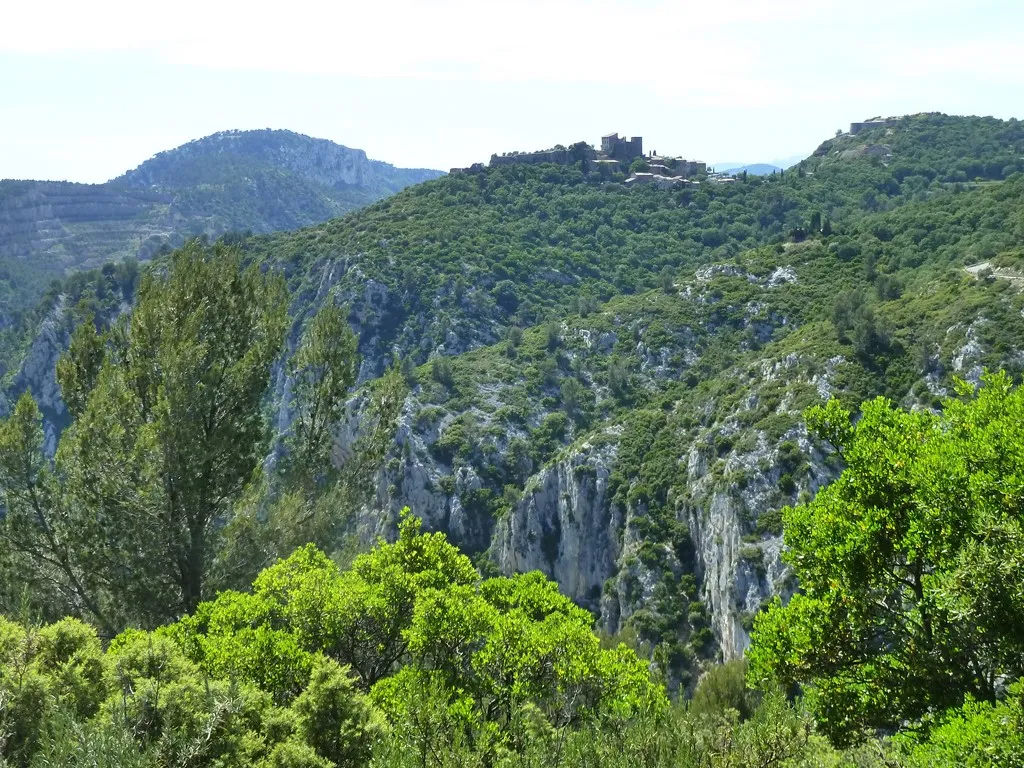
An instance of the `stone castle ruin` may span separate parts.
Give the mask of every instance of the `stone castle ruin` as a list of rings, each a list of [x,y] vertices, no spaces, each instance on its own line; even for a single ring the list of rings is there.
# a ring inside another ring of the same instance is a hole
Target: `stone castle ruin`
[[[601,137],[601,152],[609,159],[617,160],[627,166],[634,160],[643,157],[642,137],[635,136],[627,140],[625,137],[620,138],[617,132]]]
[[[603,175],[618,173],[630,174],[630,167],[637,160],[643,160],[648,167],[645,171],[631,174],[625,183],[632,185],[655,184],[659,186],[671,186],[685,182],[694,177],[707,175],[707,166],[705,162],[669,156],[661,156],[654,152],[644,155],[642,136],[620,137],[618,133],[613,133],[601,137],[600,150],[582,141],[566,147],[561,144],[546,150],[527,152],[513,152],[491,155],[489,167],[517,165],[534,165],[543,164],[574,165],[582,162],[586,169],[599,171]],[[481,172],[484,164],[477,163],[467,168],[452,168],[451,173]]]
[[[862,131],[874,128],[883,127],[890,127],[896,124],[897,120],[893,119],[874,118],[866,121],[850,123],[849,135],[856,135]]]

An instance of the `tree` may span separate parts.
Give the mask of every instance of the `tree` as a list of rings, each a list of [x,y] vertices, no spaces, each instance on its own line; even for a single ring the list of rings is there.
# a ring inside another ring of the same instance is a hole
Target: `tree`
[[[623,399],[629,394],[630,386],[630,381],[628,368],[625,361],[617,356],[613,356],[608,364],[608,386],[611,392],[616,398]]]
[[[585,318],[597,310],[597,299],[591,295],[586,293],[581,293],[576,299],[577,310],[580,316]]]
[[[671,295],[675,292],[675,277],[671,268],[667,265],[660,271],[660,279],[661,287],[664,293]]]
[[[544,336],[546,343],[546,350],[553,351],[559,347],[562,341],[561,334],[562,330],[561,325],[557,320],[551,320],[544,324]]]
[[[222,544],[213,563],[214,587],[246,590],[260,571],[306,544],[314,543],[340,562],[349,562],[355,554],[356,541],[349,536],[356,514],[376,491],[373,478],[394,443],[397,420],[405,401],[407,384],[398,364],[389,368],[384,375],[367,385],[355,399],[361,415],[355,440],[344,446],[331,441],[330,466],[316,488],[306,487],[287,489],[275,497],[271,477],[249,486],[223,530]]]
[[[329,760],[331,765],[341,768],[367,765],[372,745],[381,728],[365,696],[355,689],[347,670],[328,658],[319,657],[314,664],[307,687],[292,706],[299,716],[299,728],[304,740],[312,746],[320,756]]]
[[[589,158],[593,153],[591,148],[584,140],[571,145],[568,149],[570,159],[573,164],[579,163],[582,172],[587,173],[590,169],[590,163]]]
[[[994,768],[1022,768],[1024,764],[1024,685],[1019,681],[1011,686],[1004,700],[994,703],[968,700],[963,707],[946,713],[939,724],[923,740],[920,734],[902,734],[896,741],[905,765],[909,768],[928,768],[932,766],[984,766]]]
[[[94,617],[108,633],[113,629],[96,594],[101,579],[81,562],[81,555],[86,554],[92,528],[78,525],[68,517],[68,510],[61,497],[60,485],[43,453],[42,417],[32,397],[26,392],[18,401],[12,415],[0,424],[0,494],[5,512],[0,529],[5,557],[5,582],[11,598],[17,599],[19,593],[32,599],[33,606],[53,618],[68,611],[86,613]]]
[[[88,397],[94,387],[106,353],[104,339],[97,332],[94,316],[90,312],[74,330],[68,352],[57,361],[56,376],[61,388],[62,397],[72,417],[77,417],[84,411]]]
[[[288,472],[295,479],[303,479],[306,485],[313,484],[329,464],[334,429],[340,421],[346,396],[358,373],[358,340],[345,319],[346,311],[332,304],[327,304],[315,315],[304,332],[300,345],[289,366],[292,378],[295,413],[292,438],[289,442]]]
[[[943,415],[899,410],[884,398],[866,403],[856,427],[836,401],[811,409],[807,421],[834,446],[847,466],[842,475],[809,503],[783,511],[788,560],[800,581],[801,591],[785,607],[778,602],[756,619],[750,656],[753,680],[776,677],[787,685],[812,685],[817,715],[827,734],[839,744],[856,738],[866,729],[889,729],[962,703],[967,695],[981,701],[995,701],[1003,682],[1024,674],[1024,430],[1024,390],[1012,390],[1008,375],[986,375],[980,394],[964,401],[948,400]]]
[[[572,376],[567,376],[562,382],[560,389],[562,404],[567,414],[574,419],[583,419],[589,408],[592,396],[578,379]]]
[[[26,395],[0,431],[0,487],[7,510],[2,536],[27,571],[25,581],[45,579],[65,598],[66,609],[93,616],[107,632],[132,621],[152,625],[196,608],[201,600],[217,527],[260,465],[266,449],[261,403],[268,385],[271,365],[282,349],[288,297],[281,277],[241,266],[240,252],[222,245],[207,248],[194,240],[172,255],[166,274],[150,273],[143,279],[134,313],[111,332],[106,352],[99,354],[94,331],[78,331],[60,369],[74,419],[60,443],[52,472],[41,455],[41,424],[34,403]]]
[[[491,292],[495,300],[496,304],[509,314],[513,314],[519,306],[519,299],[516,284],[510,280],[502,280],[497,283]]]
[[[453,367],[450,360],[442,354],[433,358],[431,362],[431,375],[434,380],[446,388],[451,389],[454,385],[454,378]]]

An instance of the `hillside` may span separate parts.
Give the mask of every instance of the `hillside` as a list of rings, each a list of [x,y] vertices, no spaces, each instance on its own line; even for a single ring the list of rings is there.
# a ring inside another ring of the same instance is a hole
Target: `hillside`
[[[861,131],[855,135],[843,134],[822,143],[811,157],[798,165],[806,171],[825,168],[853,160],[865,160],[886,166],[897,184],[926,187],[933,182],[971,182],[1000,180],[1024,170],[1024,123],[1015,119],[1004,121],[989,117],[964,118],[935,113],[927,113],[894,120],[887,125]]]
[[[255,171],[261,168],[275,168],[334,191],[340,201],[349,193],[353,202],[363,204],[397,192],[407,186],[438,177],[440,173],[434,170],[397,168],[387,163],[368,159],[364,151],[345,147],[328,140],[311,138],[291,131],[266,129],[261,131],[226,131],[195,140],[172,150],[159,153],[136,168],[112,180],[110,184],[142,188],[157,186],[175,188],[234,183],[247,171]]]
[[[914,116],[891,128],[889,157],[820,151],[783,177],[673,191],[631,190],[585,177],[574,168],[499,168],[423,184],[343,220],[245,243],[253,257],[283,266],[295,291],[294,314],[299,320],[330,294],[349,305],[363,356],[362,378],[378,376],[394,357],[407,358],[411,388],[398,424],[395,450],[377,475],[375,498],[362,512],[364,543],[387,531],[405,504],[502,573],[539,568],[595,613],[607,632],[633,631],[652,644],[665,643],[674,669],[684,680],[698,658],[737,657],[746,646],[751,618],[766,599],[793,588],[779,559],[778,509],[834,478],[837,469],[805,433],[802,409],[834,392],[852,406],[881,393],[911,405],[933,406],[956,375],[976,378],[982,366],[1019,368],[1021,300],[1011,280],[975,280],[962,268],[989,260],[1014,265],[1024,241],[1017,212],[1024,190],[1011,162],[1017,126],[983,119]],[[977,185],[959,175],[970,157],[992,183]],[[871,146],[877,137],[860,134],[856,146]]]
[[[361,339],[365,379],[380,374],[394,352],[422,364],[434,350],[450,355],[499,340],[509,326],[528,326],[577,308],[655,287],[682,268],[732,257],[765,243],[786,240],[793,231],[805,230],[814,216],[831,224],[852,221],[865,213],[861,199],[870,193],[883,205],[897,206],[906,199],[885,168],[868,163],[844,163],[814,175],[750,178],[741,183],[689,185],[678,190],[632,189],[572,166],[506,166],[453,176],[416,186],[353,215],[297,231],[247,239],[242,246],[251,257],[283,269],[296,296],[295,312],[302,314],[329,289],[351,306]]]
[[[97,764],[296,765],[592,765],[752,765],[1011,765],[1021,751],[1024,602],[1024,429],[1024,275],[1024,187],[1017,123],[919,114],[831,141],[785,174],[661,190],[568,166],[501,166],[426,181],[343,217],[297,230],[192,242],[141,267],[133,259],[77,272],[47,287],[42,301],[0,332],[6,418],[0,424],[0,646],[0,690],[18,694],[0,714],[0,754],[64,765],[81,753]],[[172,170],[161,159],[120,188],[191,177],[187,162]],[[204,168],[236,165],[221,139],[188,151],[220,158]]]
[[[768,598],[792,589],[780,559],[778,509],[831,481],[838,468],[808,437],[801,415],[805,408],[834,394],[853,407],[881,393],[909,406],[931,408],[951,390],[952,376],[976,380],[983,367],[1021,369],[1024,298],[1008,279],[976,280],[961,269],[989,249],[1016,265],[1024,237],[1015,213],[1024,195],[1020,179],[999,187],[931,201],[870,218],[833,237],[761,249],[680,274],[668,285],[509,335],[505,341],[418,369],[399,423],[396,448],[380,477],[368,518],[409,505],[469,551],[484,552],[504,572],[538,569],[557,580],[573,599],[595,611],[607,632],[631,628],[652,643],[666,643],[679,673],[704,656],[737,657],[745,649],[751,618]],[[938,219],[948,223],[943,231],[923,242],[915,233]]]
[[[177,247],[188,237],[203,234],[213,237],[232,231],[269,232],[317,223],[347,213],[406,187],[441,175],[435,171],[399,168],[366,158],[365,152],[287,131],[264,130],[221,132],[159,154],[123,175],[104,184],[79,184],[64,182],[0,181],[0,312],[9,319],[12,312],[33,306],[47,283],[71,270],[100,266],[105,262],[127,258],[148,259],[163,247]]]
[[[834,393],[852,407],[879,393],[918,407],[933,407],[958,375],[976,379],[982,365],[1019,369],[1022,301],[1015,281],[965,273],[964,267],[989,261],[1000,274],[1014,274],[1024,240],[1018,213],[1024,185],[1005,158],[1016,152],[1017,125],[982,119],[916,115],[886,129],[887,156],[856,148],[877,146],[873,131],[829,141],[798,168],[781,176],[675,190],[631,189],[567,166],[504,167],[428,181],[340,219],[301,230],[243,239],[247,258],[283,270],[292,291],[290,345],[316,309],[328,300],[347,305],[361,356],[360,382],[372,383],[397,358],[409,386],[395,429],[393,446],[373,469],[372,495],[356,511],[352,531],[362,547],[392,530],[398,511],[406,505],[473,555],[479,567],[507,573],[537,568],[557,580],[565,593],[594,612],[604,632],[632,634],[660,650],[674,680],[686,685],[707,661],[742,654],[752,618],[766,599],[794,588],[780,557],[779,507],[813,494],[838,473],[834,461],[806,434],[802,409]],[[137,276],[131,270],[107,268],[56,287],[18,333],[7,333],[13,361],[30,344],[25,362],[9,367],[10,394],[31,389],[46,416],[51,451],[66,414],[51,370],[82,309],[106,322],[125,310]],[[276,369],[270,406],[280,429],[289,425],[292,381],[284,367]],[[366,421],[366,398],[359,394],[338,437],[338,455],[347,456]],[[985,185],[958,176],[971,158],[992,173]]]

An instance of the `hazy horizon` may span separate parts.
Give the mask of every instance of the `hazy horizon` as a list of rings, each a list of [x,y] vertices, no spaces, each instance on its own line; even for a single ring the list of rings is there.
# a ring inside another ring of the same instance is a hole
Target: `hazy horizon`
[[[870,117],[934,111],[1010,118],[1024,100],[1024,72],[1011,64],[1023,54],[1024,4],[1001,0],[919,0],[850,2],[791,0],[770,4],[744,0],[692,3],[561,0],[477,4],[459,0],[383,0],[370,6],[343,3],[331,6],[296,0],[283,15],[252,6],[243,14],[222,3],[184,0],[171,18],[124,0],[105,0],[87,7],[62,0],[54,6],[17,5],[0,31],[0,73],[6,88],[0,107],[0,177],[106,182],[158,153],[220,130],[282,128],[365,150],[369,157],[399,166],[441,169],[487,161],[492,152],[537,149],[581,139],[595,144],[607,132],[644,136],[645,148],[711,162],[771,163],[780,158],[803,157],[850,122]]]

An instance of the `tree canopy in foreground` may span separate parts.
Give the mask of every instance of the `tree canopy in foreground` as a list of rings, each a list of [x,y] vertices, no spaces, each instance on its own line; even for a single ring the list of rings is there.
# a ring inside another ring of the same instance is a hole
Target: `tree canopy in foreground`
[[[779,602],[756,619],[750,656],[753,680],[780,679],[785,685],[807,685],[824,731],[841,744],[877,728],[890,731],[968,701],[995,702],[1024,669],[1024,390],[1013,388],[1007,374],[987,375],[977,396],[947,400],[942,414],[903,411],[882,398],[865,404],[858,423],[834,401],[809,411],[809,423],[836,448],[847,469],[809,503],[784,510],[786,557],[799,580],[800,590],[785,607]]]

